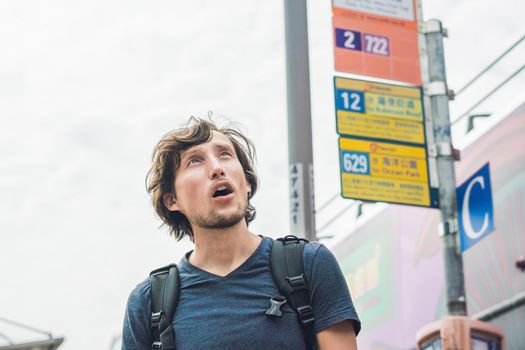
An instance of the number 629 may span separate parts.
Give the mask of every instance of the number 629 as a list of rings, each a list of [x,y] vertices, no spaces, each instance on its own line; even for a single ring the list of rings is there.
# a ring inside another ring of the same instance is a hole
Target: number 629
[[[369,164],[369,154],[364,152],[342,151],[342,168],[343,172],[347,173],[364,174],[368,175],[370,173]]]

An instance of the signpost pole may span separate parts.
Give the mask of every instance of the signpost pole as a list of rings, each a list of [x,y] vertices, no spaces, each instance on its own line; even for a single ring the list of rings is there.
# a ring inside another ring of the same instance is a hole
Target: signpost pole
[[[313,163],[310,92],[308,42],[307,15],[306,0],[284,0],[285,14],[286,69],[287,79],[288,142],[289,148],[290,202],[291,233],[312,240],[316,240],[314,208]]]
[[[424,88],[425,92],[430,98],[431,113],[435,145],[429,145],[433,150],[429,152],[436,157],[439,182],[439,199],[441,216],[440,235],[442,237],[445,269],[447,306],[449,315],[466,316],[466,304],[462,256],[459,248],[456,188],[453,153],[451,138],[451,126],[449,112],[449,94],[446,82],[445,62],[444,57],[443,38],[446,34],[439,20],[430,20],[423,24],[428,57],[429,81],[425,82]]]

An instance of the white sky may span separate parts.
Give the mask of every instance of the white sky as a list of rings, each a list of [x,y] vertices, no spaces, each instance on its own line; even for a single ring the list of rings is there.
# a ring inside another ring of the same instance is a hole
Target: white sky
[[[120,333],[126,299],[132,288],[154,268],[178,260],[191,246],[186,242],[176,243],[159,229],[143,185],[153,146],[164,133],[183,124],[190,115],[205,116],[208,111],[241,123],[257,145],[260,188],[254,200],[259,215],[250,228],[256,233],[277,237],[288,232],[288,205],[286,95],[282,1],[149,1],[117,0],[67,1],[0,1],[0,315],[66,337],[63,350],[109,349],[112,338]],[[440,18],[449,31],[446,47],[449,87],[458,88],[524,33],[522,0],[428,1],[424,3],[424,18]],[[318,206],[339,191],[339,172],[332,87],[333,67],[330,0],[309,1],[309,28],[316,198]],[[524,62],[524,44],[464,97],[450,107],[456,116]],[[492,112],[517,101],[511,99],[525,82],[522,74],[495,104],[485,107]],[[42,339],[40,335],[8,328],[0,322],[0,332],[16,340]],[[339,200],[319,216],[318,227],[349,201]],[[329,234],[350,230],[340,222]]]

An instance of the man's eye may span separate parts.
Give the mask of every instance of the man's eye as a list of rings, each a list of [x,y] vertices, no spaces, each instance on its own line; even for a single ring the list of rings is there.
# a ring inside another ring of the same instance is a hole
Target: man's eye
[[[200,159],[196,158],[192,158],[188,161],[188,165],[190,165],[195,164],[200,162]]]
[[[230,156],[231,158],[232,154],[228,151],[224,151],[220,153],[220,156]]]

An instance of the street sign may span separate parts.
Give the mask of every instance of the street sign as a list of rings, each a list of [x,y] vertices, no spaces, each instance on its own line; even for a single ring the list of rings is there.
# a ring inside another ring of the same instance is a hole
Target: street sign
[[[371,201],[377,201],[429,207],[436,207],[438,204],[436,191],[431,191],[429,186],[426,148],[421,146],[413,146],[341,137],[339,141],[341,192],[343,197]]]
[[[489,163],[487,163],[473,175],[457,188],[457,195],[459,227],[461,246],[461,251],[463,252],[494,230],[494,226],[493,209],[490,176]]]
[[[364,0],[359,1],[339,0],[333,0],[333,7],[334,63],[337,71],[400,81],[417,85],[421,85],[418,36],[415,0],[386,0],[382,1]]]
[[[337,130],[338,134],[350,137],[361,137],[425,145],[424,116],[422,104],[422,94],[420,88],[405,87],[393,85],[339,77],[334,77],[334,85],[336,108]]]

